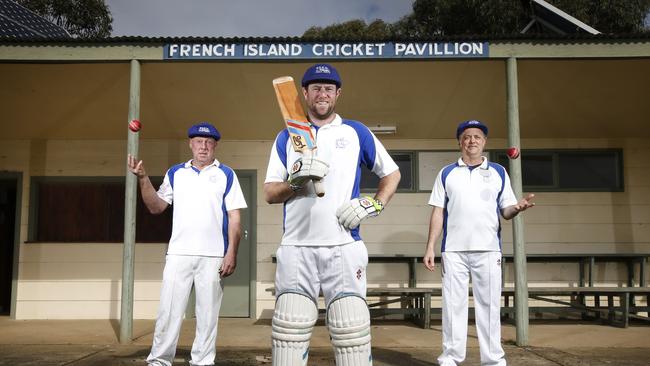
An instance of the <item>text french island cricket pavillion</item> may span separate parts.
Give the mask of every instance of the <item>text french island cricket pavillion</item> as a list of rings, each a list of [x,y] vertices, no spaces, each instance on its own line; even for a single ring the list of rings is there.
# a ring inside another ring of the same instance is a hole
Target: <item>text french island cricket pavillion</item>
[[[99,40],[1,40],[0,45],[1,113],[0,142],[0,201],[3,212],[3,268],[8,268],[2,284],[3,311],[17,319],[54,318],[122,318],[122,341],[129,341],[131,318],[155,318],[170,217],[153,218],[138,209],[135,182],[124,167],[128,151],[144,159],[149,175],[160,178],[170,165],[189,159],[185,132],[190,124],[205,120],[216,124],[224,136],[217,150],[217,158],[237,170],[250,207],[245,213],[237,274],[228,282],[221,316],[270,318],[275,298],[266,290],[273,285],[275,264],[271,261],[282,234],[282,205],[266,205],[261,194],[271,143],[283,125],[270,81],[286,74],[299,80],[306,67],[315,62],[330,62],[340,69],[344,87],[337,110],[343,116],[370,125],[400,165],[403,179],[398,192],[384,214],[363,224],[362,234],[371,254],[421,257],[425,246],[430,212],[427,202],[437,169],[459,157],[454,127],[462,120],[479,119],[490,125],[490,158],[508,167],[518,197],[524,191],[536,192],[537,207],[511,222],[503,222],[503,252],[515,258],[505,266],[505,285],[516,286],[517,343],[527,344],[528,304],[525,286],[555,284],[578,285],[577,263],[526,263],[525,254],[650,254],[650,153],[648,121],[650,114],[650,36],[573,35],[548,37],[523,35],[504,38],[450,38],[421,41],[313,42],[299,38],[158,38],[124,37]],[[369,286],[401,287],[417,277],[417,286],[439,287],[440,273],[428,273],[418,264],[410,277],[405,264],[370,264]],[[610,286],[646,285],[645,256],[639,264],[596,263],[589,281]],[[503,151],[510,146],[522,147],[522,158],[508,161]],[[133,118],[143,122],[138,134],[126,127]]]

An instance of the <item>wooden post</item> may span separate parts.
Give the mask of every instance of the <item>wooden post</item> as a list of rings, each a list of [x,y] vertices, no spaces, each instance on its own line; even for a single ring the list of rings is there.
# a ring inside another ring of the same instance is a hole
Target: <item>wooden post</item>
[[[524,237],[524,225],[522,215],[518,215],[512,220],[513,236],[514,266],[515,278],[515,308],[516,342],[518,346],[527,346],[529,325],[527,278],[527,270]],[[508,140],[509,146],[514,146],[520,149],[520,132],[519,125],[517,59],[513,57],[509,57],[506,62],[507,90],[507,106]],[[523,192],[521,163],[521,159],[510,159],[509,165],[509,169],[512,187],[515,194],[518,198],[522,197]]]
[[[133,310],[134,263],[136,220],[137,180],[136,176],[129,172],[127,167],[126,173],[125,192],[124,239],[123,256],[123,265],[120,322],[120,335],[119,339],[120,343],[125,344],[131,342],[132,338]],[[129,112],[127,124],[134,120],[139,119],[140,99],[140,63],[136,60],[131,60],[130,85]],[[137,157],[138,155],[138,142],[139,132],[135,132],[127,128],[128,134],[127,153]]]

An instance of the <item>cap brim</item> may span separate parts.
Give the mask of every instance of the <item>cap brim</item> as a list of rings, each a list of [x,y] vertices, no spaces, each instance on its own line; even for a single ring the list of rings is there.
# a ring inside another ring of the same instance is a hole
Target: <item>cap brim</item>
[[[215,135],[203,134],[191,134],[193,135],[188,135],[189,138],[200,137],[207,137],[212,138],[218,141],[220,140],[220,135],[219,137],[213,136]]]

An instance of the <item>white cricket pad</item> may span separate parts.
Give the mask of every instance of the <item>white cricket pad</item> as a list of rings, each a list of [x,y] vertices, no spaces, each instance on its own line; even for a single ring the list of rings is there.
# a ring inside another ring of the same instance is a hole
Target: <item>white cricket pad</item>
[[[357,295],[351,294],[335,298],[329,305],[327,311],[327,321],[330,335],[335,354],[336,365],[341,366],[365,366],[372,365],[370,325],[370,314],[366,303],[364,299]]]
[[[318,310],[314,301],[306,295],[291,292],[287,292],[279,295],[276,301],[275,311],[272,321],[272,353],[273,365],[280,366],[298,366],[307,365],[310,340],[313,328],[318,318]]]

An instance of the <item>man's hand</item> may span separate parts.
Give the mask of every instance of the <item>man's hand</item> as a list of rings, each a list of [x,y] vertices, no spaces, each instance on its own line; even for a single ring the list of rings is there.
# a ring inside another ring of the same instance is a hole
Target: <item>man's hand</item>
[[[423,263],[426,268],[430,271],[435,271],[435,254],[432,248],[427,247],[427,249],[423,258]]]
[[[127,159],[128,170],[139,178],[145,177],[146,176],[146,172],[143,165],[143,160],[137,161],[136,157],[135,157],[130,154],[128,154]]]
[[[507,207],[502,210],[502,215],[505,219],[510,220],[521,212],[522,212],[536,205],[532,200],[535,195],[531,193],[527,195],[516,204]]]
[[[227,253],[224,257],[221,267],[219,271],[221,277],[227,277],[234,273],[236,266],[236,258],[235,256],[230,254],[231,253]]]
[[[536,203],[532,202],[532,201],[535,195],[533,194],[528,194],[528,195],[520,200],[514,207],[514,208],[517,213],[522,212],[536,205],[534,204]]]
[[[327,174],[329,166],[327,163],[312,155],[308,157],[302,157],[295,161],[291,169],[288,183],[293,187],[303,187],[308,181],[313,180],[317,181],[322,179]]]
[[[354,229],[359,226],[360,222],[366,218],[377,216],[383,209],[383,203],[370,197],[364,196],[366,197],[361,197],[355,198],[344,204],[338,209],[336,214],[339,222],[342,226],[348,229]]]

